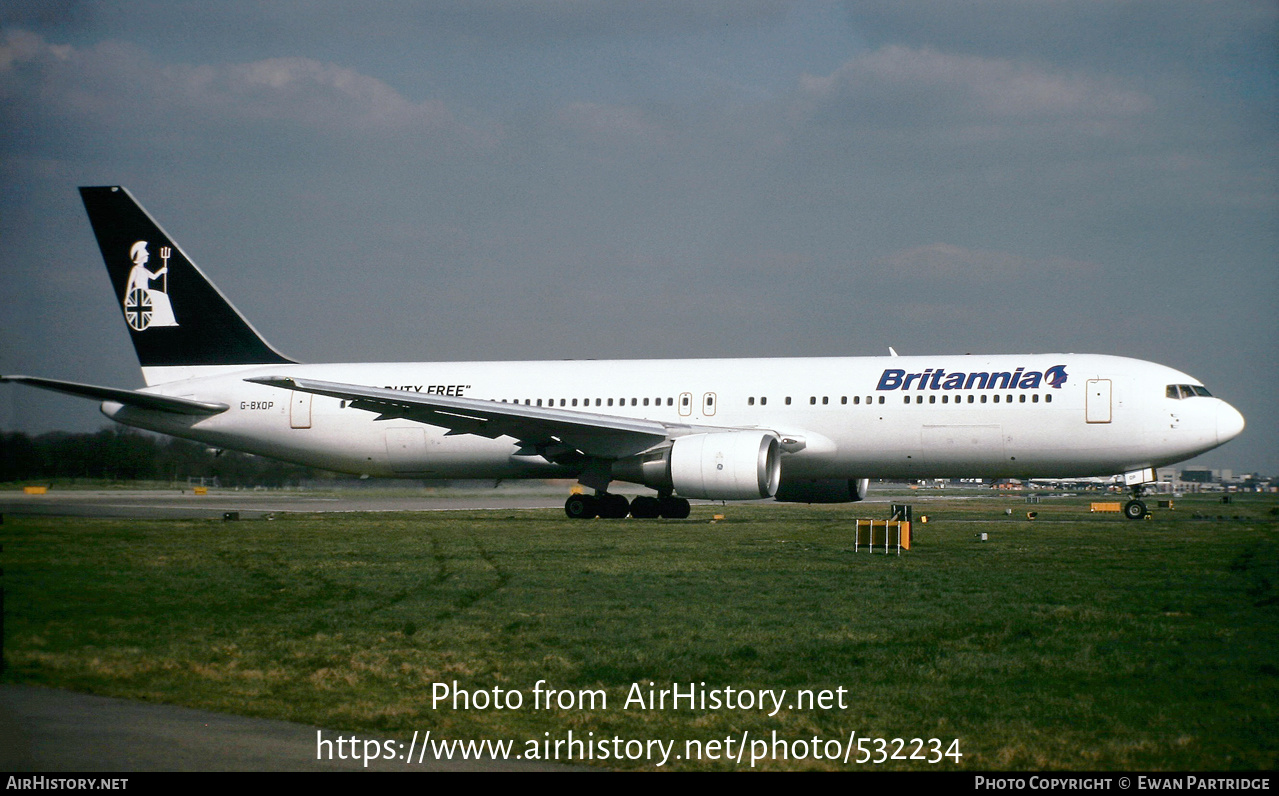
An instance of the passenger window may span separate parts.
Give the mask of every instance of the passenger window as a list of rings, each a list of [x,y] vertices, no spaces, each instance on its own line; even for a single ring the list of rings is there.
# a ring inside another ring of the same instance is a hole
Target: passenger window
[[[816,403],[816,397],[811,395],[810,400],[810,405],[815,405]]]
[[[846,396],[841,396],[841,404],[845,406],[848,402],[848,397]]]
[[[762,406],[767,404],[767,398],[765,397],[761,397],[760,400],[760,405]]]
[[[1026,395],[1022,393],[1019,397],[1019,402],[1023,403],[1026,402]]]
[[[748,400],[748,406],[753,406],[755,402],[755,401],[754,397],[749,397]]]
[[[984,404],[985,403],[987,402],[987,397],[984,393],[980,398],[980,402]]]
[[[860,404],[860,396],[854,396],[853,402],[855,405]]]
[[[904,404],[909,404],[910,402],[910,396],[904,396]]]
[[[1039,394],[1034,394],[1032,397],[1032,402],[1034,403],[1038,403],[1039,401]]]
[[[791,401],[792,401],[791,397],[787,396],[784,401],[785,405],[791,405]]]
[[[1047,403],[1051,403],[1052,401],[1052,397],[1054,397],[1050,394],[1046,394],[1045,397],[1045,402]]]
[[[883,396],[879,396],[878,403],[882,405],[883,404],[885,403],[885,397]],[[870,396],[868,396],[868,404],[870,401]]]

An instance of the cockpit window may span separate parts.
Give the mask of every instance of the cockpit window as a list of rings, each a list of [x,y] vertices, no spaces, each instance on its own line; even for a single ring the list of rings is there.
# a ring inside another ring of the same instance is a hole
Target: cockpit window
[[[1197,385],[1166,385],[1166,397],[1174,399],[1184,399],[1198,396],[1211,397],[1211,394],[1205,387]]]
[[[1200,396],[1211,397],[1210,393],[1204,386],[1192,385],[1195,395]]]

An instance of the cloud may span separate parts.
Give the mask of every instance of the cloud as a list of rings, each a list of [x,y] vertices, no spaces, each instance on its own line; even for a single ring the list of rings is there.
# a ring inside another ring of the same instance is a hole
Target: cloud
[[[1151,98],[1101,79],[1080,74],[1054,73],[1032,65],[1010,60],[951,54],[891,44],[849,60],[827,76],[804,75],[800,81],[801,91],[816,114],[861,120],[873,115],[898,120],[1011,122],[1041,119],[1065,121],[1082,118],[1124,117],[1142,114],[1152,109]]]
[[[10,28],[0,38],[0,95],[16,103],[10,111],[17,117],[54,124],[71,123],[85,130],[111,130],[155,141],[169,135],[196,134],[211,129],[235,130],[246,124],[284,125],[318,135],[348,139],[361,136],[427,136],[438,141],[484,146],[493,143],[495,131],[464,123],[439,99],[412,100],[382,80],[345,67],[301,57],[272,58],[242,63],[216,64],[156,63],[145,50],[121,42],[105,42],[83,49],[53,44],[30,32]]]

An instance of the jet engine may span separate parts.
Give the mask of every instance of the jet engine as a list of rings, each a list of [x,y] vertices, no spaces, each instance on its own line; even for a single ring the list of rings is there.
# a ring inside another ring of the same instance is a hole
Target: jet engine
[[[683,497],[726,500],[744,500],[770,497],[776,492],[780,481],[780,443],[777,436],[769,432],[751,431],[736,431],[689,435],[675,439],[670,452],[670,476],[675,492]]]
[[[677,438],[667,447],[614,462],[610,471],[613,478],[645,485],[663,492],[673,491],[681,497],[720,500],[750,500],[770,497],[776,492],[780,481],[780,440],[774,433],[761,431],[732,431],[694,434]]]

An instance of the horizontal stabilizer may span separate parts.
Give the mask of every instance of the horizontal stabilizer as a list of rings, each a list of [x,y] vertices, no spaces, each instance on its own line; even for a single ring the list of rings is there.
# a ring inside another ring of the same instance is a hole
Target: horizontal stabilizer
[[[91,399],[114,402],[143,409],[186,415],[212,415],[227,411],[227,404],[204,402],[136,391],[19,375],[9,376],[0,376],[0,382],[12,382]]]

